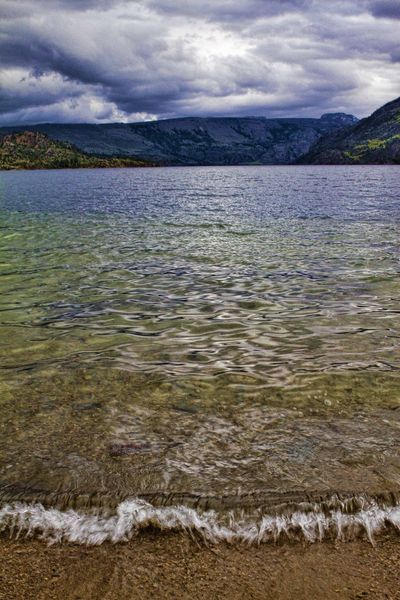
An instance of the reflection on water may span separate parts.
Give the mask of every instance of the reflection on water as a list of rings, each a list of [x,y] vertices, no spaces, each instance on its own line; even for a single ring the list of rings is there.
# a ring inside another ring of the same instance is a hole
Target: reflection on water
[[[237,495],[343,491],[376,493],[400,490],[399,424],[400,310],[399,259],[400,196],[397,167],[246,168],[242,167],[1,173],[0,193],[0,352],[2,408],[0,419],[0,482],[5,496],[102,494],[122,498],[134,494],[218,498]]]

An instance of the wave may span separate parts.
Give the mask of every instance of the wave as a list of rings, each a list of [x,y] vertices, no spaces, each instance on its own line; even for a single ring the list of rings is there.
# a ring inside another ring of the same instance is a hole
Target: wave
[[[4,505],[0,510],[0,530],[9,532],[12,537],[21,535],[38,537],[50,543],[70,542],[91,545],[99,545],[106,541],[114,543],[128,541],[141,531],[150,528],[166,531],[179,531],[199,536],[208,543],[229,542],[242,542],[253,544],[276,542],[282,538],[291,539],[304,539],[309,542],[321,541],[325,538],[352,539],[364,534],[373,545],[375,535],[390,527],[400,532],[400,503],[393,506],[381,506],[376,500],[366,500],[362,497],[353,497],[351,505],[363,506],[355,512],[348,512],[349,503],[333,500],[331,509],[327,510],[326,504],[315,504],[312,509],[308,506],[300,507],[290,514],[266,514],[253,518],[236,515],[232,512],[224,515],[215,511],[201,512],[183,505],[156,507],[144,500],[137,498],[128,499],[119,504],[114,514],[89,513],[45,507],[39,503],[30,504],[19,502]]]

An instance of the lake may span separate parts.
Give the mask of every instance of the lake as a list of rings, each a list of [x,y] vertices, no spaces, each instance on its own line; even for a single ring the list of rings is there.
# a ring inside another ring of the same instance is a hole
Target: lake
[[[266,539],[285,530],[301,530],[312,537],[338,526],[338,513],[348,530],[363,519],[371,528],[386,520],[399,521],[400,461],[399,447],[400,407],[400,167],[289,167],[208,167],[0,172],[0,493],[5,507],[0,519],[71,540],[72,523],[81,518],[77,540],[93,542],[125,538],[138,523],[199,529],[210,538]],[[59,510],[57,523],[49,517],[51,507]]]

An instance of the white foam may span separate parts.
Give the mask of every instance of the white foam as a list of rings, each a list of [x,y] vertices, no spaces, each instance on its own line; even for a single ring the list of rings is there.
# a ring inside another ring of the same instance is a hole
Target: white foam
[[[97,545],[107,541],[115,543],[129,540],[142,529],[152,526],[162,530],[176,530],[200,534],[207,542],[216,543],[220,541],[255,543],[276,541],[282,536],[297,538],[301,536],[309,542],[321,541],[328,536],[334,536],[340,539],[349,539],[365,532],[370,542],[374,543],[374,536],[390,525],[400,531],[400,505],[389,507],[381,507],[372,500],[361,510],[352,514],[347,513],[340,509],[324,512],[316,505],[313,511],[298,510],[288,515],[265,515],[254,521],[235,517],[232,513],[227,519],[212,510],[202,513],[184,506],[166,507],[155,507],[140,499],[131,499],[120,503],[114,515],[108,516],[45,508],[40,504],[13,503],[3,506],[0,510],[0,530],[8,530],[12,536],[16,535],[37,536],[51,543],[64,541],[92,545]]]

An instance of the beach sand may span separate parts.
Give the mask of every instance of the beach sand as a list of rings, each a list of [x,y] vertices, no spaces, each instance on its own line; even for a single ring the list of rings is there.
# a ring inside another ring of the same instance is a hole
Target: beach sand
[[[8,539],[3,535],[0,541],[0,600],[108,600],[155,599],[204,600],[213,599],[248,600],[313,600],[400,599],[400,573],[399,569],[400,549],[399,538],[393,532],[379,536],[375,548],[364,539],[347,542],[329,542],[310,544],[302,542],[284,542],[278,545],[264,544],[259,546],[231,545],[223,544],[208,546],[185,535],[147,531],[128,543],[87,546],[64,544],[49,546],[41,540],[20,540]]]

